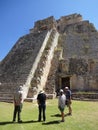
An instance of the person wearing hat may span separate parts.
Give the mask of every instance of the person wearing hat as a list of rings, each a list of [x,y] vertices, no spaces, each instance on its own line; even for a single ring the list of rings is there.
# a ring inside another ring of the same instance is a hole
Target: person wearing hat
[[[22,122],[21,118],[21,114],[20,116],[21,112],[23,103],[23,87],[21,86],[19,86],[16,91],[14,95],[14,109],[13,118],[13,122],[17,121],[16,120],[16,115],[18,116],[18,120],[17,118],[18,123],[21,123]]]
[[[60,94],[58,100],[58,107],[61,113],[62,120],[60,121],[63,122],[64,122],[64,111],[65,107],[66,95],[65,97],[64,92],[61,88],[60,90]]]
[[[68,115],[72,115],[72,111],[71,102],[72,104],[71,99],[71,89],[70,91],[69,87],[65,87],[65,91],[66,99],[66,104],[69,110],[69,111]]]
[[[37,97],[38,108],[39,110],[38,120],[40,123],[41,120],[41,116],[43,112],[43,121],[47,120],[46,119],[46,113],[45,115],[46,106],[46,95],[43,90],[40,90],[40,91]]]

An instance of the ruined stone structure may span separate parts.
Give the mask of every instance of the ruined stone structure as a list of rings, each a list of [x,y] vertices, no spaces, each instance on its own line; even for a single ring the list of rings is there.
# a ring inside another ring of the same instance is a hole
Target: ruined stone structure
[[[24,93],[24,97],[33,97],[37,94],[40,89],[44,89],[47,94],[52,97],[54,96],[55,92],[57,92],[60,88],[64,88],[66,86],[70,87],[72,91],[98,91],[98,33],[93,24],[86,21],[82,20],[82,16],[79,14],[74,14],[62,17],[57,21],[53,16],[36,22],[33,29],[30,29],[30,33],[20,38],[8,54],[0,63],[0,93],[4,99],[8,99],[7,97],[14,93],[14,92],[19,85],[23,85]]]

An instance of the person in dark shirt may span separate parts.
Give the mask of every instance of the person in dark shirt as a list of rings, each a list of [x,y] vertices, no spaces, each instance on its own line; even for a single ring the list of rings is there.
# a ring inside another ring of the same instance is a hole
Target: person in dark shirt
[[[46,93],[45,95],[44,91],[41,90],[38,95],[37,98],[38,107],[39,111],[38,121],[40,122],[41,120],[41,115],[43,111],[43,121],[47,120],[46,119],[45,111],[46,109]]]
[[[72,104],[71,97],[71,90],[67,87],[65,87],[65,91],[66,99],[66,104],[69,110],[69,111],[68,115],[72,115],[72,111],[71,102]]]

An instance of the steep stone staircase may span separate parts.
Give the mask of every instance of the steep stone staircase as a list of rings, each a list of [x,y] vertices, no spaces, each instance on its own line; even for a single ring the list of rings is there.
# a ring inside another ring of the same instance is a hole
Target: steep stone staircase
[[[51,63],[52,59],[53,59],[55,47],[56,47],[58,43],[58,39],[59,35],[57,31],[55,30],[51,30],[51,33],[46,45],[41,57],[37,67],[35,71],[34,76],[32,79],[31,84],[31,88],[29,90],[28,97],[32,97],[37,94],[40,89],[45,89],[45,86],[49,72],[50,71]]]
[[[13,101],[13,96],[14,92],[20,85],[24,85],[23,90],[24,88],[24,96],[26,97],[28,90],[29,85],[30,87],[30,82],[27,81],[30,81],[30,77],[32,74],[32,78],[34,73],[34,72],[31,71],[31,68],[33,68],[33,70],[35,70],[38,63],[38,59],[41,59],[35,57],[41,57],[38,54],[43,52],[44,49],[44,47],[42,51],[42,45],[46,43],[47,43],[48,38],[50,34],[50,32],[46,30],[40,33],[37,33],[29,34],[20,38],[12,49],[9,53],[0,64],[0,101],[11,101],[12,103],[11,98]]]

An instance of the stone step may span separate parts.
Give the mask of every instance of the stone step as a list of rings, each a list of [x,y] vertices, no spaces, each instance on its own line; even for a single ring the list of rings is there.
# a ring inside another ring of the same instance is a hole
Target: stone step
[[[13,103],[13,100],[9,99],[3,99],[1,100],[0,98],[0,102],[2,102]]]
[[[0,102],[7,102],[12,103],[13,102],[13,98],[5,97],[0,97]]]
[[[0,92],[0,97],[13,97],[13,94],[11,93],[5,93],[1,92],[3,93]]]
[[[13,102],[13,94],[12,93],[4,92],[0,92],[0,102]]]
[[[13,97],[9,96],[5,96],[5,97],[0,95],[0,101],[3,100],[13,100]]]
[[[82,100],[89,99],[98,99],[98,93],[90,93],[84,94],[80,93],[82,94],[76,93],[72,93],[72,99],[78,99]]]

